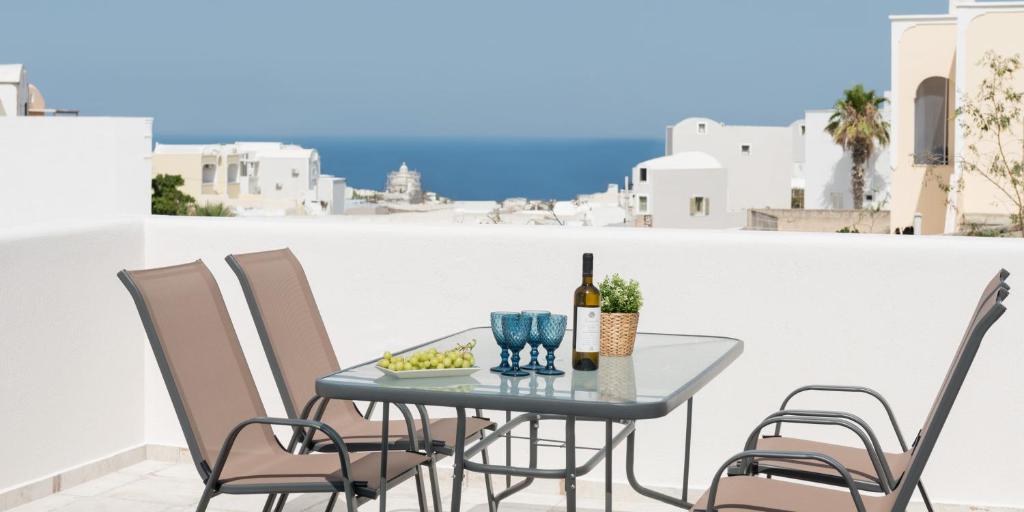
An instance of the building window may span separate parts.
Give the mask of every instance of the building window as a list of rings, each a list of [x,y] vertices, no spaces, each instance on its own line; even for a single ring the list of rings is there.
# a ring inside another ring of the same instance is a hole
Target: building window
[[[639,181],[642,182],[646,182],[647,180],[647,168],[640,168],[639,171]]]
[[[239,166],[236,162],[228,165],[227,178],[228,183],[238,183],[239,173]]]
[[[690,198],[690,216],[709,216],[709,198],[700,196],[695,196]]]
[[[697,129],[697,133],[701,135],[703,135],[707,133],[707,124],[705,123],[698,123]]]
[[[202,184],[212,184],[215,182],[216,172],[216,167],[212,164],[204,164],[202,167]]]
[[[806,125],[801,125],[800,129],[801,131],[801,135],[806,135]]]
[[[637,198],[638,212],[644,214],[649,213],[649,200],[648,196],[644,195],[638,195]]]
[[[914,150],[914,163],[918,165],[948,165],[948,153],[947,140],[949,116],[948,104],[949,80],[942,77],[931,77],[926,79],[918,86],[915,99]]]
[[[745,155],[749,155],[751,151],[751,146],[748,144],[743,144],[745,145],[741,145],[741,153]]]

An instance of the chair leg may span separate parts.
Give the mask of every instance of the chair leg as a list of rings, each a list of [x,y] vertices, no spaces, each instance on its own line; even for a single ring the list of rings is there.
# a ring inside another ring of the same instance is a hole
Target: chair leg
[[[332,512],[336,503],[338,495],[338,493],[332,493],[327,503],[327,505],[325,509],[325,512]]]
[[[415,480],[418,502],[420,512],[428,512],[427,502],[424,485],[423,483],[421,467],[417,466],[415,470]]]
[[[279,495],[276,507],[274,508],[274,512],[282,512],[284,508],[288,496],[287,492]]]
[[[441,497],[435,460],[433,453],[428,455],[429,459],[428,464],[428,477],[430,484],[433,503],[433,508],[434,512],[443,512]]]
[[[923,482],[919,480],[918,485],[918,489],[923,499],[925,505],[928,512],[934,512],[932,505],[924,487]]]
[[[346,482],[344,488],[345,486],[346,500],[346,506],[347,512],[356,512],[358,506],[354,492],[353,486],[350,482]]]
[[[204,491],[197,505],[196,512],[205,512],[208,506],[213,494],[209,488],[207,487]]]
[[[262,510],[262,512],[271,512],[272,508],[277,497],[277,494],[269,494]]]
[[[494,499],[493,486],[490,473],[484,473],[486,494],[489,512],[497,512],[498,504]],[[489,464],[489,455],[487,449],[485,448],[481,452],[482,460],[485,465]],[[485,436],[481,430],[480,437],[482,440]]]

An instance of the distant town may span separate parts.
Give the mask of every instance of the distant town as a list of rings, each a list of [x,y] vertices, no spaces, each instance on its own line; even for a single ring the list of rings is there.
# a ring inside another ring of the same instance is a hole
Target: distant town
[[[317,149],[281,142],[237,142],[225,144],[153,144],[152,119],[102,118],[94,123],[25,126],[6,138],[17,151],[56,151],[81,146],[75,165],[86,168],[116,162],[153,179],[153,213],[234,216],[314,216],[364,222],[511,224],[923,234],[1005,234],[1021,230],[1024,211],[1019,190],[1007,191],[998,184],[1011,176],[988,176],[984,173],[1014,168],[1014,162],[1001,162],[976,151],[986,130],[973,130],[953,114],[955,108],[973,107],[980,116],[986,105],[974,103],[1001,91],[981,90],[998,65],[1010,70],[1005,97],[1012,99],[1020,62],[1011,8],[997,3],[966,4],[950,3],[951,15],[968,8],[972,16],[986,13],[987,32],[936,30],[929,16],[892,16],[892,82],[888,91],[876,92],[855,85],[837,93],[833,108],[808,110],[786,126],[735,126],[704,117],[688,117],[666,128],[664,156],[639,162],[603,190],[580,190],[574,200],[558,201],[524,197],[496,198],[492,201],[465,201],[423,189],[423,173],[414,162],[394,162],[394,169],[380,169],[382,189],[358,189],[323,169]],[[0,65],[0,116],[80,117],[78,110],[50,107],[22,64]],[[974,18],[956,15],[949,23],[958,24]],[[986,48],[963,55],[955,55],[961,48]],[[119,144],[109,145],[109,133],[116,133]],[[967,64],[949,67],[951,56]],[[970,38],[984,38],[983,45],[968,44]]]

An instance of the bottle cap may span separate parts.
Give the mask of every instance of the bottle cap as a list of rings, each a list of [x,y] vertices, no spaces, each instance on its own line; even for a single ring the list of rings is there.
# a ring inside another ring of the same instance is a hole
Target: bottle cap
[[[593,276],[593,253],[583,253],[583,276]]]

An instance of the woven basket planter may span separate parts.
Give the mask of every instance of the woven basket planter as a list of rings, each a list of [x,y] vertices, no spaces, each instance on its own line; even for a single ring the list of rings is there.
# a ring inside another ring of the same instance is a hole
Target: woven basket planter
[[[628,356],[633,353],[638,325],[639,313],[601,313],[600,340],[600,356]]]

